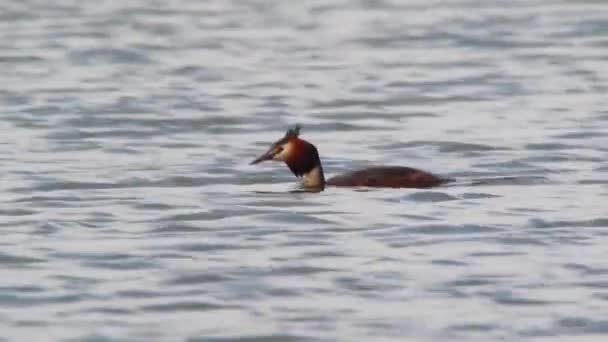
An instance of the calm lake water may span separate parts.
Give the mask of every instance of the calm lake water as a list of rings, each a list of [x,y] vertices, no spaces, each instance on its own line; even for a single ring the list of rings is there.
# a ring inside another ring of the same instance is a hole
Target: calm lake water
[[[5,2],[0,13],[0,154],[1,158],[0,341],[606,341],[608,333],[608,2],[527,0],[515,1],[338,1],[58,1],[28,0]],[[359,190],[330,188],[319,194],[291,192],[298,184],[285,165],[268,163],[252,166],[248,163],[295,123],[303,124],[302,136],[317,145],[328,176],[363,166],[387,164],[416,167],[458,179],[455,184],[430,190],[400,189]]]

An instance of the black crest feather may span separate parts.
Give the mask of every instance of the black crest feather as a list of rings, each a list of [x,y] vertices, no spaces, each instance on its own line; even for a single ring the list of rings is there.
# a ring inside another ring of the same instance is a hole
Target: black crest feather
[[[287,130],[285,137],[298,137],[300,133],[301,126],[298,124],[297,123],[294,127]]]

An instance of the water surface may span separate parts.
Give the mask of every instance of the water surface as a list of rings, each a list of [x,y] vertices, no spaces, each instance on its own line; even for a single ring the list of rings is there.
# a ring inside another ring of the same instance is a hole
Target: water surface
[[[312,1],[306,2],[244,1],[63,1],[56,4],[33,0],[6,3],[0,16],[0,115],[1,227],[0,274],[0,340],[15,341],[603,341],[608,333],[608,229],[608,97],[608,6],[600,1]],[[328,175],[367,165],[394,164],[421,168],[459,180],[454,185],[428,190],[371,190],[331,189],[318,194],[289,192],[298,186],[285,165],[247,163],[295,122],[303,124],[302,136],[316,144]]]

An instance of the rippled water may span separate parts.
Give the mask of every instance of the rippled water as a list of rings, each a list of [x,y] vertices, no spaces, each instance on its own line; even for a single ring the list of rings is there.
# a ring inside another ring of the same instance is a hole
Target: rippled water
[[[608,332],[608,96],[608,3],[597,1],[272,1],[28,1],[5,2],[0,15],[0,148],[1,162],[0,339],[8,341],[433,341],[604,340]],[[417,167],[458,179],[454,185],[427,190],[375,190],[329,189],[319,194],[292,192],[297,182],[284,165],[268,163],[249,167],[248,162],[297,121],[303,125],[303,137],[318,145],[328,175],[375,163]]]

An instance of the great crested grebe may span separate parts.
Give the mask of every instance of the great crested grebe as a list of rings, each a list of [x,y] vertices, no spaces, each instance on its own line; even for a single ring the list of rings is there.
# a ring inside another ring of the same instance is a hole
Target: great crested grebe
[[[294,175],[303,178],[303,187],[312,190],[323,190],[325,186],[354,187],[379,187],[402,188],[427,188],[440,185],[452,180],[440,177],[427,172],[408,167],[396,166],[384,166],[367,168],[336,176],[331,178],[326,181],[318,152],[315,146],[307,141],[299,138],[300,125],[296,125],[294,128],[288,130],[284,137],[273,143],[266,153],[254,160],[249,164],[256,164],[266,160],[281,161],[285,162]]]

